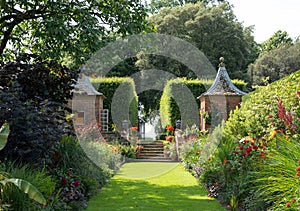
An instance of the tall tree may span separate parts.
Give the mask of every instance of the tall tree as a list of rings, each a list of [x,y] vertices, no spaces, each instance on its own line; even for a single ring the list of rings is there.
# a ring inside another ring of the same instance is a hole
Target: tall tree
[[[211,4],[217,3],[226,2],[226,0],[151,0],[151,1],[148,6],[149,6],[149,9],[152,14],[157,13],[162,9],[168,7],[170,7],[183,6],[188,3],[195,3],[202,2],[206,4],[212,3]]]
[[[247,68],[248,64],[252,62],[257,58],[258,52],[258,47],[252,35],[253,27],[245,27],[238,21],[233,13],[231,6],[226,3],[215,5],[207,5],[201,1],[195,4],[188,4],[176,7],[163,9],[158,13],[148,19],[154,23],[155,29],[158,33],[171,35],[182,39],[192,44],[202,51],[216,68],[217,68],[221,56],[225,57],[228,71],[232,78],[248,79]],[[138,56],[138,60],[136,64],[139,68],[144,70],[151,69],[158,69],[170,73],[174,76],[181,77],[194,78],[197,76],[187,66],[173,59],[158,55],[143,54],[142,51]],[[158,110],[159,100],[162,92],[151,90],[151,98],[149,95],[150,91],[140,94],[139,99],[145,106],[144,111],[149,113],[154,110]],[[160,80],[161,85],[165,83],[162,77],[155,80]],[[147,77],[146,72],[143,77]]]
[[[268,82],[273,82],[290,74],[300,69],[300,43],[296,42],[295,44],[291,45],[282,45],[272,50],[268,51],[262,52],[257,60],[253,64],[249,65],[248,71],[253,81],[253,84],[258,85],[263,85],[265,80],[268,79]]]
[[[21,52],[30,51],[44,57],[58,60],[65,56],[72,58],[76,63],[80,63],[80,58],[83,57],[87,58],[107,42],[109,33],[117,34],[121,36],[125,36],[129,34],[139,33],[146,28],[146,19],[147,14],[144,5],[138,0],[134,0],[130,1],[122,0],[113,1],[109,0],[87,0],[83,1],[63,0],[8,0],[0,2],[0,55],[2,60],[12,59],[12,57]]]
[[[262,51],[269,51],[277,48],[283,45],[291,45],[293,43],[293,39],[289,36],[287,32],[279,30],[275,32],[269,39],[262,43]]]
[[[215,67],[217,67],[221,56],[225,57],[229,74],[238,78],[245,79],[247,70],[247,66],[257,58],[257,45],[252,34],[252,27],[244,27],[242,23],[238,22],[232,10],[231,6],[226,3],[207,7],[202,3],[198,3],[196,4],[187,4],[182,7],[166,8],[162,10],[157,14],[152,16],[149,20],[153,22],[158,33],[173,35],[189,42],[193,44],[203,52]],[[172,72],[178,76],[187,76],[190,72],[182,65],[177,62],[167,60],[158,56],[147,56],[142,58],[148,60],[147,62],[139,61],[137,62],[140,67],[144,69],[151,68],[156,68]],[[233,74],[237,72],[239,74]]]

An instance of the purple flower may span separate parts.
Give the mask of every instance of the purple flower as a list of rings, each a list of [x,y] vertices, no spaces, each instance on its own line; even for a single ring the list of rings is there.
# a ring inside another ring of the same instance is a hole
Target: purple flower
[[[65,186],[66,184],[67,186],[68,182],[66,178],[64,176],[61,181],[61,184]]]

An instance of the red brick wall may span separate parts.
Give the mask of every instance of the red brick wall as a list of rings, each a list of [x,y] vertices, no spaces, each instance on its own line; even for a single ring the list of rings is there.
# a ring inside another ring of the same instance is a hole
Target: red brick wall
[[[205,112],[209,113],[211,112],[213,108],[217,109],[219,114],[220,114],[222,119],[227,120],[229,116],[229,114],[231,110],[235,110],[238,105],[239,108],[241,100],[241,96],[231,95],[226,95],[228,96],[222,95],[218,95],[216,96],[201,96],[200,101],[200,114],[202,114]],[[208,130],[210,127],[210,125],[206,123],[204,116],[205,115],[201,115],[200,118],[200,129],[203,130]]]
[[[103,97],[101,96],[97,96],[79,95],[75,95],[72,100],[72,110],[74,114],[77,111],[84,112],[85,114],[85,124],[89,124],[91,121],[96,120],[98,123],[99,121],[99,113],[100,109],[103,109]],[[75,123],[76,125],[76,121],[75,119]]]

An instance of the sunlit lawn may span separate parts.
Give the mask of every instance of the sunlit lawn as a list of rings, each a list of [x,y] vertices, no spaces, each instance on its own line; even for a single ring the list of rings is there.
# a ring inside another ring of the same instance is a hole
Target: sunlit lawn
[[[89,201],[88,211],[100,211],[105,210],[109,211],[128,210],[141,210],[145,211],[152,210],[158,211],[162,210],[177,211],[201,211],[212,211],[225,210],[215,199],[207,197],[207,193],[206,189],[199,185],[197,180],[187,172],[177,163],[163,163],[140,162],[136,163],[128,163],[124,165],[119,173],[112,179],[110,183],[106,186],[94,197]]]

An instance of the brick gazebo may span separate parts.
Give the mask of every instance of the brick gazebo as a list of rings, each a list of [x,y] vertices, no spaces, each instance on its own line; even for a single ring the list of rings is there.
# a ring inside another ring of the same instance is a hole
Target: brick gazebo
[[[104,95],[101,93],[95,90],[89,79],[89,77],[82,74],[78,79],[77,83],[75,87],[74,92],[72,103],[72,108],[74,116],[74,124],[77,125],[86,125],[92,122],[92,121],[96,121],[97,123],[101,123],[100,116],[101,118],[101,113],[100,113],[103,109],[103,103]]]
[[[246,93],[240,90],[232,83],[226,70],[223,57],[221,57],[218,72],[214,82],[212,86],[204,93],[197,98],[200,99],[200,130],[208,130],[212,127],[216,126],[222,122],[222,120],[227,120],[229,115],[230,111],[236,109],[237,106],[240,106],[241,99]]]

